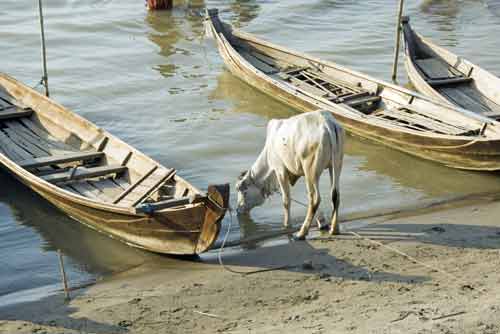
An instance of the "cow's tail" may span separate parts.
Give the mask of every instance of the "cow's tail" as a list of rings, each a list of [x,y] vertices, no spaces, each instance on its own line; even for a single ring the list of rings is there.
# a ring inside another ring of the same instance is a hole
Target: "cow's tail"
[[[331,181],[331,195],[333,210],[332,212],[331,231],[336,234],[339,232],[337,219],[340,202],[340,176],[342,168],[343,160],[344,138],[344,129],[336,122],[328,122],[327,129],[330,134],[331,150],[332,148],[331,157],[330,175]],[[332,128],[329,127],[333,124]]]

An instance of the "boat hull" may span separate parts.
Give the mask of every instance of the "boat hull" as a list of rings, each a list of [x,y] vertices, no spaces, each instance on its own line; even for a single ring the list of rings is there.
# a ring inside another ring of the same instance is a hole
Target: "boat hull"
[[[75,220],[97,231],[131,246],[159,253],[181,255],[190,255],[202,253],[211,247],[219,234],[221,221],[225,214],[229,199],[229,185],[210,186],[206,195],[202,193],[178,176],[173,176],[174,182],[183,184],[184,190],[191,189],[200,199],[191,203],[184,203],[146,213],[139,212],[135,206],[118,205],[111,201],[102,201],[97,198],[88,198],[70,191],[65,187],[48,182],[20,165],[8,156],[4,147],[0,147],[0,165],[21,182]],[[108,133],[35,91],[12,78],[5,75],[0,75],[1,92],[0,98],[16,101],[28,108],[32,108],[36,117],[48,110],[59,119],[61,123],[76,119],[88,131],[94,131],[99,135],[105,135],[108,143],[112,141],[116,152],[128,152],[128,156],[133,154],[136,158],[135,163],[159,164]]]
[[[460,107],[496,120],[500,119],[500,78],[471,62],[458,56],[426,39],[411,28],[408,17],[404,17],[402,25],[405,57],[405,66],[409,80],[417,91],[438,101],[454,106]],[[465,79],[463,81],[459,80],[448,84],[439,84],[439,78],[435,80],[430,76],[439,74],[451,77],[444,80],[456,77]],[[418,61],[430,59],[436,62],[434,66],[426,68],[419,67]],[[442,72],[447,67],[454,72]],[[436,89],[432,84],[436,85]]]
[[[331,111],[346,130],[353,135],[361,137],[418,157],[445,165],[453,168],[469,170],[486,171],[500,170],[500,140],[485,140],[431,137],[397,131],[368,122],[363,119],[358,119],[346,116],[341,107],[327,101],[321,98],[303,94],[280,84],[249,65],[228,41],[231,37],[225,38],[221,28],[217,29],[219,22],[213,22],[213,17],[206,17],[206,30],[215,38],[217,46],[226,66],[231,73],[253,87],[274,98],[302,112],[307,112],[322,109]],[[264,41],[258,41],[254,36],[244,41],[262,51],[272,53],[276,51],[289,53],[293,57],[304,57],[304,55],[283,49]],[[306,59],[320,66],[329,66],[330,63],[311,58]],[[238,31],[238,36],[249,35]]]

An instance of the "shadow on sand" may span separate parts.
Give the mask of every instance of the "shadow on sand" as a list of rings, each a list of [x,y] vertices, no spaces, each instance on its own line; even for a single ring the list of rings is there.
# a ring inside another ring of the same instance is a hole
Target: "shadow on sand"
[[[71,316],[79,310],[66,303],[62,294],[58,295],[50,296],[38,301],[20,304],[4,309],[0,308],[0,320],[22,321],[31,324],[33,333],[41,332],[45,333],[40,326],[54,327],[86,333],[95,333],[112,334],[128,332],[126,328],[120,326],[103,323],[84,317],[75,318]],[[74,298],[77,294],[73,293]],[[82,294],[81,290],[78,294]]]

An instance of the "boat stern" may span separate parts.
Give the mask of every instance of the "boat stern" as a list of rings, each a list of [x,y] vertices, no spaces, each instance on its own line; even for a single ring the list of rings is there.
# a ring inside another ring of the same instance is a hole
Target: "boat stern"
[[[209,249],[216,240],[219,234],[221,222],[229,206],[230,188],[229,184],[224,184],[222,185],[210,185],[207,190],[206,211],[204,220],[195,250],[197,254],[201,253]]]

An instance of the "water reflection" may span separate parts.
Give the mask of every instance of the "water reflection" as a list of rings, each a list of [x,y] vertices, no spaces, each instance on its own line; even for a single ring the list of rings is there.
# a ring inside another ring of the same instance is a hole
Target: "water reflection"
[[[492,13],[496,16],[500,17],[500,0],[483,0],[486,6],[490,11]]]
[[[277,118],[287,118],[298,113],[296,110],[271,98],[267,95],[259,91],[253,87],[247,84],[230,73],[227,69],[223,69],[216,79],[217,84],[215,89],[210,93],[209,98],[212,101],[230,101],[232,111],[240,113],[246,113],[259,115],[266,119]],[[266,103],[262,103],[264,99]]]
[[[409,155],[353,136],[348,136],[345,149],[346,157],[344,173],[344,179],[350,180],[351,175],[357,175],[362,178],[370,179],[369,175],[375,173],[376,175],[388,177],[392,182],[392,186],[402,189],[412,189],[423,194],[427,198],[439,198],[464,194],[500,191],[500,179],[497,174],[467,172],[450,168]],[[231,101],[231,106],[225,106],[234,112],[256,114],[266,119],[290,117],[298,112],[292,108],[278,102],[248,85],[234,76],[226,69],[217,78],[217,87],[210,95],[210,99],[217,100]],[[242,236],[249,236],[252,228],[247,220],[241,224]],[[370,186],[376,188],[376,184],[371,180]],[[398,203],[393,203],[393,207],[397,207]]]
[[[173,76],[179,72],[180,66],[176,64],[176,60],[173,56],[177,54],[186,57],[193,56],[189,45],[184,46],[183,43],[202,39],[204,32],[203,25],[201,19],[201,10],[204,6],[204,1],[190,1],[188,6],[176,6],[174,10],[170,11],[149,11],[146,17],[145,21],[152,29],[147,38],[160,48],[159,54],[169,62],[156,65],[154,69],[158,71],[164,76],[168,78]]]
[[[377,174],[389,176],[395,183],[404,187],[414,189],[423,193],[428,197],[432,197],[437,198],[445,196],[464,194],[464,188],[468,194],[476,193],[500,191],[500,179],[497,174],[487,173],[480,173],[463,171],[450,168],[428,161],[414,157],[392,149],[350,136],[346,141],[346,154],[363,158],[362,162],[358,164],[358,168],[363,171],[375,171]]]
[[[0,202],[9,206],[15,221],[36,231],[41,237],[43,241],[40,246],[44,252],[51,252],[60,249],[65,255],[70,257],[74,265],[87,272],[94,274],[103,274],[113,271],[118,271],[141,264],[147,259],[156,256],[151,254],[132,248],[92,230],[73,220],[16,180],[10,175],[1,170],[0,175]],[[30,268],[18,268],[18,270],[30,270]],[[11,262],[12,267],[16,267],[17,263]],[[38,259],[43,262],[44,258]]]
[[[250,22],[258,16],[260,11],[260,6],[257,1],[253,0],[234,0],[229,2],[229,7],[231,14],[231,21],[235,27],[240,28],[244,26]]]
[[[424,17],[431,23],[436,24],[436,30],[447,33],[443,40],[445,40],[449,46],[454,46],[458,44],[458,39],[456,32],[457,17],[464,5],[462,1],[450,0],[424,0],[420,6],[420,10],[425,14]]]

